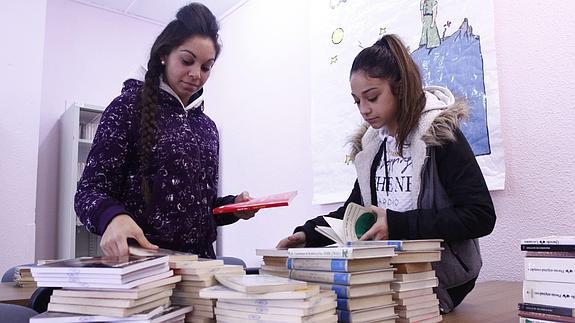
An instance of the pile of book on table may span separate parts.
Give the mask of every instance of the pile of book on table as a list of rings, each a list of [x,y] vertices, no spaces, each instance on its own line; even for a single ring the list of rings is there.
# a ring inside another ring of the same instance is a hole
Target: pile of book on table
[[[184,260],[174,261],[170,261],[170,266],[176,274],[182,277],[182,281],[177,284],[172,297],[173,304],[182,305],[192,305],[194,310],[186,315],[186,322],[195,323],[204,323],[215,322],[215,314],[214,309],[216,300],[201,298],[198,292],[204,288],[217,285],[217,282],[214,276],[217,273],[224,273],[230,275],[246,275],[243,266],[225,265],[222,260],[206,259],[199,259],[196,261],[188,261]]]
[[[523,283],[523,302],[519,304],[519,310],[520,322],[575,322],[575,236],[549,236],[539,238],[525,239],[521,240],[521,251],[527,251],[524,263],[525,279]]]
[[[13,279],[17,287],[37,287],[37,285],[32,275],[30,267],[24,266],[20,266],[16,268],[15,269]]]
[[[289,248],[287,266],[290,278],[319,284],[323,290],[330,290],[335,292],[337,296],[337,312],[340,322],[395,322],[396,317],[392,295],[391,284],[394,279],[394,270],[390,264],[392,258],[395,254],[393,246],[378,245],[374,246],[332,246],[317,248]]]
[[[123,257],[87,257],[53,262],[31,268],[32,274],[39,287],[60,287],[54,290],[48,305],[48,311],[32,318],[30,322],[116,322],[120,321],[141,322],[184,322],[185,314],[192,311],[192,307],[170,307],[170,297],[176,284],[182,278],[174,275],[168,264],[168,256],[125,256]]]
[[[289,270],[287,266],[288,256],[287,249],[256,249],[256,255],[261,256],[262,258],[262,262],[259,271],[260,274],[270,275],[282,277],[289,278]]]
[[[217,322],[337,322],[336,307],[336,298],[334,293],[329,291],[321,292],[319,286],[286,278],[266,275],[251,275],[239,276],[218,273],[214,276],[221,285],[205,288],[200,291],[201,298],[217,299],[215,311]]]
[[[393,298],[397,305],[395,307],[396,313],[399,317],[396,322],[401,323],[421,322],[430,323],[442,321],[442,317],[439,311],[439,302],[433,288],[438,286],[438,280],[432,267],[432,262],[440,261],[441,257],[441,240],[384,240],[380,242],[396,247],[395,248],[397,255],[391,259],[392,266],[396,269],[394,275],[395,281],[391,283],[391,287],[394,292]]]

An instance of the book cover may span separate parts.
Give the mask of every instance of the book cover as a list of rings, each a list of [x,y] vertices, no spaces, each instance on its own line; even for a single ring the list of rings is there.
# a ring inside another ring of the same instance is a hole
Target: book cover
[[[291,258],[287,260],[287,269],[316,270],[320,271],[343,272],[352,272],[365,271],[390,268],[391,264],[391,257],[386,257],[382,258],[351,259],[325,259],[301,258],[297,259]]]
[[[293,192],[288,192],[265,196],[264,197],[252,198],[251,200],[244,202],[230,204],[218,207],[213,209],[212,213],[217,214],[232,213],[244,211],[251,211],[258,210],[264,208],[270,208],[275,207],[288,206],[292,199],[297,195],[297,191],[291,191]]]
[[[390,283],[380,283],[360,285],[344,285],[330,284],[318,283],[318,284],[322,290],[330,290],[335,292],[338,298],[352,298],[369,296],[386,294],[390,292],[391,288]]]
[[[575,258],[546,258],[526,257],[524,260],[524,271],[526,280],[560,282],[571,283],[575,283]]]
[[[393,323],[396,316],[393,305],[384,306],[366,309],[353,311],[337,310],[338,315],[338,319],[343,322],[372,322],[370,321],[384,322],[387,320],[392,320]]]
[[[523,302],[562,307],[575,308],[575,284],[569,283],[546,282],[525,280],[523,283]]]
[[[351,285],[375,283],[389,282],[394,280],[393,269],[375,270],[371,271],[348,273],[343,273],[323,271],[301,270],[290,270],[290,278],[303,281],[335,284],[342,285]]]
[[[276,299],[304,299],[320,294],[320,287],[316,285],[309,285],[307,288],[299,290],[284,292],[276,292],[257,294],[249,294],[233,290],[224,286],[219,285],[216,286],[205,288],[200,291],[199,296],[203,298],[218,299],[220,298],[225,299],[242,299],[246,300],[265,299],[269,300]]]
[[[47,273],[86,273],[109,274],[116,274],[121,275],[145,268],[168,262],[168,256],[123,256],[121,257],[84,257],[51,262],[31,268],[32,275]]]
[[[322,291],[318,294],[304,299],[256,299],[249,300],[241,299],[225,299],[226,302],[231,303],[242,305],[255,306],[280,307],[289,308],[297,308],[308,309],[325,302],[327,300],[335,301],[336,297],[335,293],[331,291]]]
[[[138,306],[129,308],[121,308],[97,306],[83,305],[62,304],[48,303],[48,311],[94,315],[100,315],[121,317],[125,317],[140,313],[144,311],[156,308],[156,307],[168,305],[170,301],[169,297],[158,300]]]
[[[95,283],[89,282],[81,282],[59,281],[55,282],[53,281],[45,282],[39,281],[38,284],[39,287],[59,287],[72,288],[95,289],[122,289],[126,290],[148,283],[168,277],[173,276],[173,272],[171,270],[161,274],[150,276],[136,280],[126,283],[118,284],[103,282],[100,283],[96,282]]]
[[[313,315],[330,310],[335,309],[336,307],[336,301],[332,298],[325,298],[317,302],[315,306],[306,308],[292,307],[277,307],[265,305],[254,305],[238,304],[219,299],[217,303],[217,308],[253,313],[284,315],[307,316]]]
[[[434,279],[429,279],[417,281],[402,282],[398,282],[396,281],[391,283],[391,288],[395,291],[400,292],[426,288],[432,287],[436,287],[438,286],[438,282],[437,278],[432,278]]]
[[[264,275],[239,275],[215,274],[215,277],[218,282],[224,286],[237,291],[247,293],[259,293],[282,292],[292,291],[304,289],[309,285],[306,282],[280,277]]]
[[[527,303],[519,303],[518,306],[520,311],[533,312],[547,314],[562,316],[568,317],[575,318],[575,308],[570,308],[555,306],[543,305],[539,304]]]
[[[125,284],[137,280],[151,276],[153,276],[164,273],[169,271],[169,267],[167,263],[163,263],[157,265],[121,275],[108,274],[88,273],[37,273],[35,281],[44,283],[51,282],[67,282],[90,283],[119,284]]]
[[[29,319],[31,323],[54,323],[77,322],[123,322],[154,323],[167,322],[191,312],[194,308],[191,306],[171,306],[165,308],[161,307],[146,311],[142,313],[133,315],[128,317],[119,317],[71,313],[53,312],[44,312]]]
[[[374,296],[361,297],[351,298],[337,298],[337,309],[339,310],[352,311],[370,308],[374,307],[378,307],[393,304],[392,293],[380,295]]]
[[[330,227],[319,226],[315,228],[316,231],[337,243],[341,245],[344,245],[349,242],[357,241],[366,232],[371,228],[376,221],[376,216],[371,210],[355,203],[349,203],[344,214],[343,219],[339,219],[326,216],[323,217]]]
[[[390,246],[373,246],[353,247],[331,246],[326,247],[314,248],[292,248],[288,249],[289,258],[310,258],[333,259],[350,259],[373,258],[391,257],[395,256],[394,247]]]

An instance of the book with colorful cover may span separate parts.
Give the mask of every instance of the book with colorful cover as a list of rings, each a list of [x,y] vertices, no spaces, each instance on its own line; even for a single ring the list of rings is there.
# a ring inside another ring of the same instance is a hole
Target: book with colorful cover
[[[332,240],[340,245],[345,245],[346,243],[356,241],[371,228],[376,221],[376,215],[369,209],[355,203],[349,203],[345,211],[343,219],[339,219],[326,216],[323,217],[329,226],[318,226],[314,229],[319,233]]]
[[[297,195],[297,191],[293,191],[291,192],[287,192],[265,196],[261,197],[253,198],[248,201],[224,205],[213,209],[212,213],[217,214],[232,213],[246,211],[253,211],[265,208],[271,208],[275,207],[288,206],[292,199]]]

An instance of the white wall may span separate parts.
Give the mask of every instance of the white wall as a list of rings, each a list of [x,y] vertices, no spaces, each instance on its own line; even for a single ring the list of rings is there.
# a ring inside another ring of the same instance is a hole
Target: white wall
[[[153,41],[162,28],[154,24],[65,0],[49,0],[46,15],[46,43],[44,53],[44,67],[42,99],[42,108],[40,112],[40,143],[38,157],[37,224],[36,259],[50,259],[56,257],[56,246],[58,201],[59,125],[58,120],[70,103],[75,101],[96,105],[106,106],[120,92],[123,82],[136,68],[139,64],[145,64]]]
[[[38,152],[38,132],[41,89],[46,1],[43,1],[9,1],[3,4],[0,13],[0,38],[2,42],[2,49],[0,53],[0,74],[4,83],[0,87],[0,175],[2,183],[0,187],[0,204],[2,211],[0,218],[1,237],[0,258],[0,274],[13,265],[34,262],[35,222],[36,175]]]

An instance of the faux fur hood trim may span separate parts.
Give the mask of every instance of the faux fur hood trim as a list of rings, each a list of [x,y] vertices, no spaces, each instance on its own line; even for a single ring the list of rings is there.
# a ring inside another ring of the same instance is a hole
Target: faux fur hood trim
[[[421,138],[428,146],[440,146],[444,144],[455,140],[455,130],[459,127],[460,121],[468,118],[469,109],[467,103],[463,100],[455,100],[454,104],[441,108],[441,112],[434,118],[429,127],[424,133]],[[358,153],[363,150],[364,142],[368,142],[377,137],[378,130],[371,128],[368,123],[363,123],[349,139],[351,145],[350,156],[353,161]],[[421,120],[428,113],[439,108],[426,109],[422,113]]]

